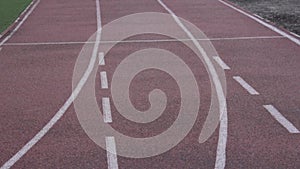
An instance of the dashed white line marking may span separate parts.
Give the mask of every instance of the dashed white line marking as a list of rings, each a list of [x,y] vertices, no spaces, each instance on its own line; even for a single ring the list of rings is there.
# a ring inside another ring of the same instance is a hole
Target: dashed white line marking
[[[259,93],[251,86],[243,79],[239,76],[234,76],[233,79],[234,79],[245,89],[252,95],[259,95]]]
[[[118,169],[117,155],[116,151],[116,147],[115,138],[113,137],[107,137],[105,138],[106,140],[106,145],[107,155],[108,169]]]
[[[99,65],[105,65],[104,54],[105,53],[101,52],[98,54],[99,61]]]
[[[93,52],[88,67],[84,73],[84,74],[70,96],[64,104],[59,110],[45,126],[28,142],[12,157],[3,165],[0,169],[8,169],[11,167],[22,157],[40,140],[44,137],[47,133],[57,122],[64,115],[66,111],[70,106],[76,98],[84,85],[86,82],[92,71],[97,58],[97,53],[100,40],[101,32],[101,24],[100,9],[100,5],[99,0],[96,0],[97,26],[96,42],[94,46]]]
[[[104,89],[108,89],[108,85],[107,74],[105,71],[101,71],[103,72],[100,72],[101,84],[101,88]]]
[[[110,103],[110,99],[107,97],[103,97],[102,100],[102,106],[103,110],[104,122],[107,123],[111,123],[112,121],[111,108]]]
[[[223,1],[224,0],[220,0],[218,1],[229,7],[243,14],[259,23],[268,28],[289,39],[298,45],[300,45],[300,40],[299,40],[296,38],[290,35],[279,29],[268,23],[264,22],[264,21],[257,18],[256,17],[249,14],[235,7],[230,4]]]
[[[19,23],[11,33],[1,42],[0,41],[0,46],[2,46],[6,41],[10,39],[13,35],[21,26],[26,20],[30,14],[31,14],[38,4],[39,4],[40,0],[38,0],[33,6],[33,2],[31,2],[31,3],[22,13],[23,15],[25,11],[26,13],[28,9],[32,6],[32,7],[24,17],[22,21],[19,22]],[[17,21],[16,19],[15,23]]]
[[[226,70],[230,70],[230,68],[219,56],[215,56],[213,57],[216,62],[222,67],[222,69]]]
[[[220,104],[220,110],[222,110],[226,109],[226,100],[220,80],[216,71],[213,64],[207,55],[207,54],[193,35],[184,25],[171,9],[168,8],[161,0],[157,0],[157,1],[164,9],[169,12],[175,21],[188,36],[192,41],[193,43],[202,55],[204,61],[212,78],[212,80],[215,86],[216,90],[217,97]],[[216,161],[215,166],[218,169],[222,169],[225,167],[226,157],[226,151],[227,129],[228,127],[227,122],[228,120],[227,115],[227,111],[222,111],[220,117],[221,122],[224,125],[220,125],[219,136]]]
[[[267,109],[272,116],[284,127],[291,133],[300,133],[300,131],[289,121],[272,105],[263,105],[265,109]]]
[[[68,41],[62,42],[25,42],[7,43],[3,44],[6,46],[13,46],[40,45],[75,45],[80,44],[78,45],[85,44],[89,44],[96,43],[93,41],[86,42],[78,41],[73,41],[66,42]],[[223,37],[217,38],[209,38],[211,39],[199,38],[198,38],[194,40],[201,41],[213,41],[232,40],[246,40],[265,39],[282,39],[287,37],[281,36],[254,36],[252,37],[227,37],[221,38]],[[101,41],[100,44],[119,43],[144,43],[163,42],[177,42],[192,41],[192,39],[156,39],[150,40],[144,39],[146,40],[130,40],[118,41],[110,40],[112,41],[107,40],[105,41]]]

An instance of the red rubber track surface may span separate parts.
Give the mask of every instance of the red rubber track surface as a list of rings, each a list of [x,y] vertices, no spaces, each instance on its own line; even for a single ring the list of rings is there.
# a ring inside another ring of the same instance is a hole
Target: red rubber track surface
[[[300,47],[286,38],[269,38],[271,39],[216,40],[212,42],[223,61],[231,68],[226,74],[227,81],[228,135],[226,153],[226,168],[232,169],[241,168],[300,168],[300,134],[291,134],[283,127],[264,109],[262,105],[273,104],[296,128],[300,129],[300,66]],[[61,45],[26,45],[20,46],[4,45],[0,53],[0,77],[1,81],[0,94],[0,140],[1,146],[0,163],[3,164],[24,146],[51,118],[60,108],[71,94],[72,90],[72,75],[76,59],[83,44]],[[193,128],[186,138],[170,151],[157,156],[144,159],[134,159],[118,156],[118,162],[119,168],[168,168],[172,169],[191,168],[214,168],[218,138],[218,128],[206,143],[198,144],[198,138],[210,104],[210,84],[208,75],[201,61],[197,59],[194,53],[180,42],[155,42],[151,43],[126,43],[118,44],[105,58],[106,65],[102,67],[97,71],[107,71],[109,85],[115,69],[126,56],[135,51],[149,47],[167,49],[179,56],[189,65],[195,76],[198,83],[201,96],[201,105],[199,115]],[[43,138],[11,168],[107,168],[106,151],[96,145],[85,133],[78,121],[73,104],[65,114]],[[30,16],[7,43],[54,42],[85,42],[97,29],[95,0],[54,0],[48,1],[42,0]],[[210,38],[254,37],[259,36],[279,36],[278,34],[215,0],[190,1],[170,0],[162,1],[178,16],[190,21],[198,27]],[[125,134],[136,137],[146,137],[160,133],[173,122],[180,106],[180,99],[178,87],[169,75],[157,70],[150,70],[139,74],[134,80],[130,89],[132,102],[139,110],[145,110],[149,107],[148,92],[155,88],[159,88],[165,91],[170,100],[166,111],[160,119],[146,125],[138,125],[130,122],[120,115],[112,103],[113,127]],[[138,0],[110,1],[100,0],[102,26],[125,15],[143,12],[168,12],[154,0]],[[232,76],[240,76],[261,94],[253,97],[234,80]],[[96,89],[100,94],[96,97],[100,100],[102,96],[110,95],[110,90],[100,90],[100,82],[96,79]],[[143,35],[131,39],[152,39],[165,38],[161,36]]]

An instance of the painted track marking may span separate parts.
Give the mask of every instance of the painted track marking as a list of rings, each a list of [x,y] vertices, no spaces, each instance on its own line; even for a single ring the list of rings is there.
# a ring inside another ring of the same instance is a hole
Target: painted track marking
[[[299,38],[300,38],[300,35],[297,34],[293,32],[290,32],[290,33]]]
[[[101,52],[98,54],[99,61],[99,65],[105,65],[104,54],[105,53]]]
[[[92,41],[87,42],[77,41],[70,42],[72,41],[66,42],[68,41],[64,42],[24,42],[6,43],[2,45],[9,46],[17,46],[36,45],[78,45],[85,44],[96,43]],[[233,40],[247,40],[266,39],[284,39],[287,37],[281,36],[255,36],[251,37],[229,37],[221,38],[223,37],[217,38],[208,38],[196,39],[194,40],[201,41],[214,41]],[[100,44],[120,43],[146,43],[165,42],[177,42],[192,41],[192,39],[155,39],[153,40],[132,40],[116,41],[110,40],[112,41],[101,41]]]
[[[117,155],[116,151],[116,147],[115,138],[113,137],[106,137],[105,140],[106,138],[106,143],[107,157],[108,169],[118,169]]]
[[[215,168],[220,169],[221,169],[225,168],[226,156],[226,149],[227,135],[228,129],[227,131],[228,126],[227,122],[228,120],[226,108],[226,100],[220,80],[213,65],[211,61],[208,57],[206,53],[199,43],[192,34],[182,23],[172,10],[167,7],[161,0],[157,0],[158,3],[172,16],[175,21],[189,37],[202,55],[205,63],[207,65],[208,71],[209,71],[216,89],[217,96],[221,106],[220,105],[220,110],[226,110],[222,112],[221,111],[220,122],[219,136],[216,159]]]
[[[219,137],[218,141],[217,152],[215,165],[215,169],[223,169],[225,168],[226,160],[226,148],[227,140],[228,130],[227,132],[228,124],[228,119],[227,110],[227,106],[225,106],[225,109],[223,113],[222,114],[220,121]]]
[[[300,131],[289,121],[272,105],[263,105],[263,106],[277,121],[291,133],[300,133]]]
[[[264,19],[260,16],[256,14],[253,15],[262,20]]]
[[[235,80],[245,89],[252,95],[259,95],[259,93],[251,86],[243,79],[239,76],[233,76],[234,81]]]
[[[108,85],[107,74],[105,71],[101,71],[103,72],[100,72],[101,86],[102,89],[108,89]]]
[[[213,57],[216,62],[220,65],[222,69],[226,70],[230,70],[230,68],[219,56],[215,56]]]
[[[108,162],[109,160],[110,159],[114,159],[109,161],[117,161],[116,154],[116,149],[114,137],[106,137],[107,150],[109,150],[108,152],[112,155],[107,154]],[[221,119],[226,119],[226,123],[221,123],[220,125],[220,129],[222,125],[222,124],[226,126],[227,129],[227,114],[228,113],[223,113]],[[61,117],[65,112],[63,112],[63,113],[53,124],[46,132],[45,134],[40,137],[40,139],[42,138]],[[265,106],[271,106],[286,120],[272,105],[264,105],[265,108],[269,111]],[[20,158],[33,146],[34,146],[35,143],[20,157]],[[110,167],[110,166],[115,166],[114,164],[110,165],[109,163],[109,169]],[[224,39],[223,38],[220,40],[226,40],[230,38]],[[300,131],[295,128],[297,131],[298,134],[299,132]],[[278,36],[278,38],[283,38],[280,36]],[[227,130],[226,131],[226,138],[227,136]],[[225,147],[226,145],[226,139],[225,141]],[[115,156],[115,160],[113,156],[113,154]],[[42,129],[46,128],[47,125]],[[225,65],[230,69],[226,64]],[[68,99],[66,103],[67,103],[69,99]],[[116,169],[112,167],[111,167],[113,169]],[[38,142],[39,140],[35,141]],[[3,44],[2,42],[1,46]],[[58,114],[58,113],[59,112],[55,113]],[[39,134],[38,132],[37,136]],[[3,167],[2,165],[1,169]],[[118,168],[118,166],[115,167]],[[215,40],[217,39],[216,37]],[[74,92],[76,89],[73,91]],[[72,92],[72,94],[71,97],[73,94]],[[75,97],[77,96],[76,94]],[[68,105],[67,108],[69,107]],[[270,113],[272,114],[271,111]],[[291,125],[294,127],[292,124]],[[110,153],[113,152],[115,153]],[[189,40],[191,40],[190,38]],[[209,40],[208,38],[207,40]],[[83,41],[82,43],[84,43]],[[1,47],[0,49],[1,51]],[[226,118],[225,116],[226,114]],[[288,120],[287,122],[289,122]],[[99,60],[100,62],[100,59]],[[224,162],[225,164],[225,161]]]
[[[219,2],[220,2],[227,6],[248,17],[252,19],[266,27],[279,34],[289,39],[293,42],[297,44],[298,45],[300,45],[300,40],[290,35],[283,31],[268,23],[264,22],[264,21],[257,18],[256,17],[249,14],[245,12],[240,9],[239,9],[228,3],[223,1],[224,0],[219,0]]]
[[[96,4],[97,12],[96,10],[97,18],[97,27],[96,42],[94,46],[93,52],[88,67],[84,73],[84,74],[80,80],[76,87],[73,91],[70,96],[64,104],[59,110],[45,126],[28,142],[12,157],[3,165],[0,169],[8,169],[12,166],[22,157],[40,140],[43,139],[41,138],[47,134],[47,133],[57,122],[65,113],[77,96],[86,82],[93,69],[95,63],[97,58],[97,53],[99,45],[101,33],[101,24],[100,9],[100,5],[99,0],[96,0]]]
[[[33,7],[28,11],[28,12],[24,17],[22,21],[19,22],[19,23],[11,33],[6,37],[5,38],[1,43],[0,41],[0,46],[1,46],[12,37],[14,33],[18,31],[18,30],[21,26],[26,20],[31,13],[33,12],[36,7],[40,2],[40,0],[37,0],[35,4],[33,6],[31,5],[33,4],[33,2],[23,11],[21,15],[25,13],[31,6],[32,6]],[[15,21],[16,22],[19,18]]]
[[[107,123],[111,123],[112,121],[111,109],[110,104],[110,99],[107,97],[103,97],[102,100],[103,113],[104,117],[104,122]]]

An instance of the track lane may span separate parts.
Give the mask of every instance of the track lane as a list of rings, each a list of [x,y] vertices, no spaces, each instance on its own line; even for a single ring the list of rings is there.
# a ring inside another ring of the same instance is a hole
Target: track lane
[[[300,87],[297,85],[300,78],[297,72],[299,72],[298,64],[300,61],[298,55],[300,51],[298,46],[286,39],[271,39],[267,40],[259,40],[237,41],[231,41],[226,43],[218,42],[213,42],[219,50],[219,54],[223,56],[223,60],[230,65],[232,69],[243,77],[259,91],[261,97],[257,98],[257,102],[264,104],[272,104],[280,109],[283,114],[299,128],[300,126],[298,114],[299,112],[299,105],[300,99],[299,95]]]
[[[228,42],[218,41],[214,43],[222,58],[232,69],[227,75],[227,79],[231,79],[232,76],[239,74],[261,91],[263,96],[254,98],[249,95],[234,81],[229,81],[228,88],[233,90],[229,90],[228,96],[229,114],[229,118],[237,119],[235,123],[229,123],[229,131],[232,132],[229,138],[227,156],[227,168],[237,168],[252,167],[273,168],[275,167],[292,168],[299,166],[299,162],[295,158],[299,149],[299,136],[287,134],[285,129],[280,126],[262,107],[262,103],[267,102],[271,102],[290,118],[296,126],[299,126],[298,119],[294,114],[299,108],[297,104],[299,98],[295,94],[298,90],[296,81],[300,78],[294,76],[298,69],[296,65],[298,61],[294,52],[297,52],[299,48],[291,44],[288,40],[284,39],[280,40],[250,40],[245,41],[241,40]],[[107,168],[105,151],[97,147],[89,140],[81,129],[77,120],[74,110],[70,108],[60,122],[26,155],[16,164],[15,168],[20,168],[25,166],[33,168],[53,168],[57,167],[70,168]],[[181,168],[185,167],[190,168],[213,168],[214,162],[216,140],[217,140],[216,134],[211,138],[208,143],[201,145],[193,144],[202,125],[197,125],[188,137],[174,149],[160,156],[143,160],[123,158],[119,157],[120,168],[147,168],[151,167],[158,168]],[[115,8],[119,9],[118,12],[114,10],[110,11],[110,15],[106,15],[104,23],[111,19],[138,11],[148,10],[160,11],[154,3],[148,1],[143,3],[154,6],[154,9],[150,8],[145,9],[142,2],[139,2],[135,9],[135,1],[129,1],[125,4],[113,2],[105,2],[101,1],[101,4]],[[284,62],[272,63],[273,59],[263,57],[272,55],[274,57],[279,55],[277,50],[261,52],[263,48],[280,45],[283,45],[285,54],[293,57],[287,65],[281,65]],[[215,24],[209,24],[199,28],[204,28],[210,37],[218,36],[223,37],[230,36],[236,33],[246,34],[255,30],[244,30],[238,33],[227,31],[223,33],[213,30]],[[269,74],[269,70],[276,69],[288,71],[284,74],[274,75],[264,82],[268,85],[256,82],[266,78],[265,76],[257,78],[252,70],[265,71]],[[133,46],[129,45],[120,46],[116,51],[116,56],[121,55],[125,51],[135,50],[138,48]],[[189,10],[183,10],[178,8],[177,11],[184,11],[176,14],[190,20],[197,14],[191,14]],[[167,43],[157,45],[153,44],[153,46],[166,47],[172,49],[180,44],[175,43],[171,45]],[[259,28],[258,37],[266,34],[275,35],[264,28]],[[108,67],[113,67],[120,58],[112,58]],[[290,86],[285,93],[276,93],[286,85]],[[188,5],[175,2],[174,5],[177,5],[184,9]],[[256,58],[265,60],[267,61],[257,65]],[[246,24],[253,24],[251,22],[239,15]],[[113,68],[109,68],[108,76],[111,78]],[[195,2],[191,6],[202,6],[201,3]],[[277,78],[283,79],[274,87]],[[253,59],[253,50],[257,50],[257,54]],[[197,26],[204,23],[196,21],[194,22]],[[266,86],[273,86],[262,91],[262,88]],[[229,26],[227,30],[231,30],[229,23],[223,24]],[[270,66],[262,68],[267,62]],[[149,46],[149,44],[140,44],[140,46]],[[295,83],[291,83],[292,79],[296,79]],[[249,61],[255,63],[249,66]],[[201,119],[196,123],[201,124]],[[57,149],[63,150],[58,153]],[[70,74],[69,69],[65,70]],[[59,38],[51,40],[61,40]],[[262,44],[258,48],[257,44]],[[245,56],[245,50],[248,51]],[[65,79],[67,84],[69,80]],[[60,135],[63,133],[67,135]]]
[[[0,54],[1,62],[1,79],[5,81],[5,85],[1,90],[2,94],[1,119],[2,123],[1,142],[6,146],[1,147],[5,153],[1,153],[1,164],[5,162],[17,152],[45,125],[54,114],[63,104],[71,92],[71,84],[73,69],[77,56],[81,49],[81,45],[66,46],[62,45],[48,45],[44,46],[33,46],[13,47],[5,46]],[[41,33],[38,37],[36,33],[40,31],[46,31],[50,33],[48,29],[40,29],[44,26],[54,26],[60,30],[64,30],[66,27],[63,23],[57,24],[44,20],[52,17],[66,21],[74,14],[72,10],[67,10],[63,6],[55,8],[55,12],[64,12],[65,16],[57,15],[49,15],[49,10],[44,9],[53,6],[52,2],[43,1],[20,28],[8,42],[26,41],[34,39],[40,41],[53,38],[57,39],[62,38],[68,38],[72,34],[73,39],[83,40],[88,38],[89,32],[93,33],[95,30],[95,24],[92,29],[84,25],[76,27],[80,29],[75,34],[66,30],[69,34],[62,34],[58,32],[52,32],[51,36]],[[85,4],[87,8],[80,8],[86,12],[79,16],[86,17],[85,21],[89,21],[95,23],[95,12],[88,10],[91,7],[95,7],[95,3],[90,2]],[[72,5],[65,0],[65,4]],[[80,2],[72,4],[78,5]]]
[[[33,12],[31,16],[26,20],[21,28],[21,30],[16,32],[9,42],[43,42],[76,41],[86,41],[95,31],[96,20],[95,11],[95,4],[90,0],[84,3],[76,0],[72,3],[64,0],[55,0],[49,1],[41,0],[38,6]]]

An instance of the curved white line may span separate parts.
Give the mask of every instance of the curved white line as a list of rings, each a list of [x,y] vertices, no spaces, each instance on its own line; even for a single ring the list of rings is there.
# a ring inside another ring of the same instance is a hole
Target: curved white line
[[[217,151],[215,167],[217,169],[222,169],[225,167],[226,155],[227,130],[227,122],[228,120],[227,115],[226,100],[220,80],[212,63],[208,57],[206,53],[194,36],[192,34],[182,23],[172,10],[167,7],[161,0],[157,0],[159,4],[165,8],[172,16],[173,18],[176,22],[184,31],[192,41],[197,48],[200,52],[201,53],[210,73],[211,73],[212,79],[214,83],[216,90],[217,96],[221,106],[220,105],[220,110],[224,110],[223,111],[220,118],[221,123],[220,121],[219,137]]]

